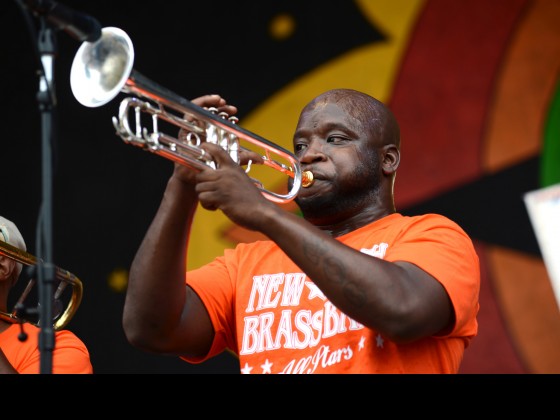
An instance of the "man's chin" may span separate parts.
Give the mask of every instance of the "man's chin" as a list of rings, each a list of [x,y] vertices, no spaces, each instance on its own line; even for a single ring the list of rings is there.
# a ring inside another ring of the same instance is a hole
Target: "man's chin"
[[[317,216],[324,214],[334,207],[334,204],[328,195],[322,194],[307,194],[302,196],[298,195],[294,200],[300,209],[304,216],[308,216],[313,218]]]

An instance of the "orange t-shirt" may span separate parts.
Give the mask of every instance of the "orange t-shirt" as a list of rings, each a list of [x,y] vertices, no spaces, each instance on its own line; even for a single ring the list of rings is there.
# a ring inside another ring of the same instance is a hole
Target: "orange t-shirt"
[[[238,355],[241,373],[457,373],[466,347],[477,332],[478,326],[476,318],[479,307],[480,272],[479,261],[472,242],[466,233],[455,223],[444,216],[433,214],[410,217],[395,213],[338,238],[343,243],[366,254],[389,261],[408,261],[418,266],[440,281],[450,297],[455,313],[455,324],[451,332],[444,336],[434,336],[406,344],[398,344],[352,320],[334,306],[304,273],[271,240],[239,244],[208,264],[187,273],[187,282],[201,298],[207,308],[216,333],[210,352],[203,358],[182,358],[190,363],[200,363],[228,349]]]
[[[0,334],[0,347],[8,360],[18,373],[23,374],[40,374],[41,355],[39,347],[39,335],[40,329],[34,325],[24,322],[23,327],[24,331],[27,335],[27,339],[23,342],[18,339],[21,330],[19,324],[14,324]],[[93,370],[89,353],[85,345],[73,332],[66,330],[60,330],[55,332],[55,344],[52,354],[52,374],[92,374]]]

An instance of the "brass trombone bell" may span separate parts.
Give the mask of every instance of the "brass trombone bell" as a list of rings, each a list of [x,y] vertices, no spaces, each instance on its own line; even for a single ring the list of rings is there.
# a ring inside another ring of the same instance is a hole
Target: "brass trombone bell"
[[[65,327],[70,321],[78,309],[82,299],[83,291],[83,286],[81,281],[75,275],[68,271],[55,266],[55,278],[58,282],[58,286],[53,295],[53,301],[64,306],[58,313],[53,312],[53,316],[52,325],[55,330],[59,330]],[[12,312],[8,313],[0,311],[0,319],[13,323],[20,323],[27,322],[39,327],[40,319],[35,321],[30,317],[22,317],[18,312],[17,306],[24,303],[29,298],[36,283],[35,279],[31,278],[14,306]],[[7,257],[27,266],[35,266],[39,261],[35,256],[12,245],[0,240],[0,255]],[[69,298],[63,294],[69,284],[71,287],[71,294]]]

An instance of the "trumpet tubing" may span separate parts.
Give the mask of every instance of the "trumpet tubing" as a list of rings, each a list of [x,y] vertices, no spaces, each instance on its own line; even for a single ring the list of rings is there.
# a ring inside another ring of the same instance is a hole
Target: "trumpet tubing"
[[[118,114],[112,121],[118,135],[126,142],[184,165],[194,170],[201,170],[205,165],[215,169],[215,162],[207,158],[199,146],[203,142],[210,142],[220,145],[237,164],[241,164],[241,153],[250,151],[260,154],[264,166],[280,172],[292,178],[291,187],[285,195],[262,186],[263,182],[253,176],[255,182],[265,197],[279,203],[285,203],[294,199],[302,186],[307,187],[313,183],[313,175],[310,171],[302,172],[299,162],[291,152],[237,125],[237,119],[211,109],[202,108],[147,78],[133,69],[134,49],[131,41],[127,34],[119,28],[108,27],[102,29],[102,37],[94,43],[84,42],[79,48],[72,65],[70,82],[74,96],[83,106],[96,107],[106,104],[121,92],[132,95],[121,101]],[[179,135],[169,135],[162,131],[162,124],[178,128]],[[249,161],[246,172],[252,169]],[[147,116],[151,124],[144,124]]]

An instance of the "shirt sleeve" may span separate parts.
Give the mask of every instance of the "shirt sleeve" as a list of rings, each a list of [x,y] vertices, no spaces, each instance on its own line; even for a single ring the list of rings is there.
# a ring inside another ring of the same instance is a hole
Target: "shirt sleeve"
[[[72,332],[67,330],[56,331],[55,346],[53,351],[52,374],[92,374],[93,370],[88,349],[82,341]]]
[[[194,358],[181,357],[191,363],[200,363],[226,350],[236,351],[236,346],[234,310],[234,288],[237,268],[237,262],[233,256],[234,252],[228,249],[223,256],[217,258],[208,264],[197,269],[192,270],[187,273],[187,283],[197,294],[203,302],[207,310],[213,325],[215,333],[214,341],[208,354],[202,358]]]
[[[453,329],[449,335],[471,338],[477,333],[478,325],[476,319],[479,308],[480,274],[479,260],[474,246],[468,235],[453,221],[438,215],[428,215],[405,228],[395,245],[389,248],[386,259],[393,261],[401,260],[411,262],[430,274],[442,284],[449,296],[454,308],[456,321]]]

